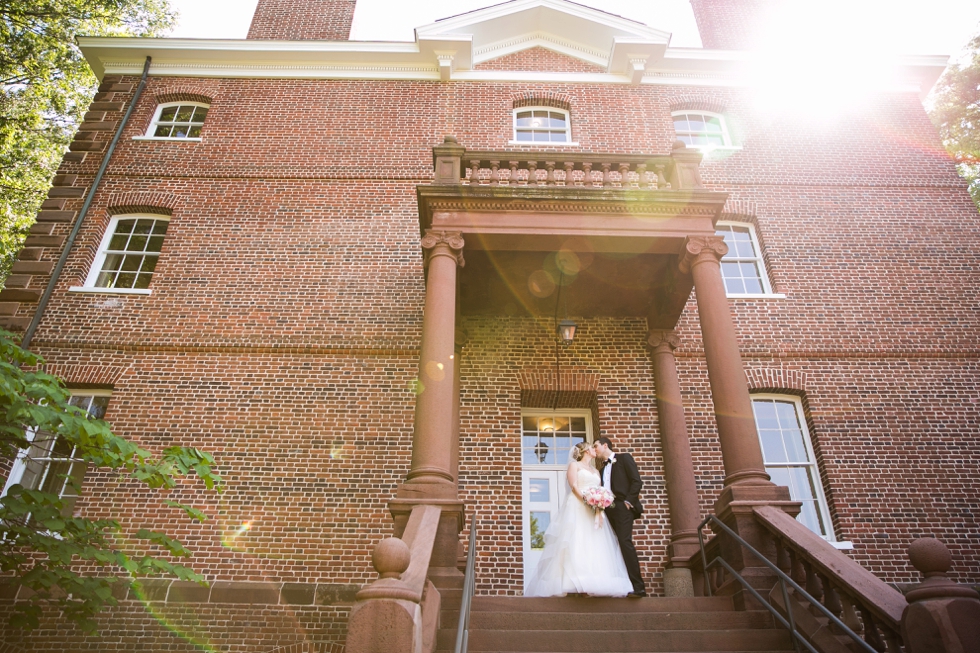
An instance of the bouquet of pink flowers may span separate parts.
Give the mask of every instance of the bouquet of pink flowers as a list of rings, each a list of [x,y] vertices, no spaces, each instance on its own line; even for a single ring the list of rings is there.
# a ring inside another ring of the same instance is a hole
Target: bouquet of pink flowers
[[[603,519],[603,511],[614,503],[614,495],[608,490],[600,486],[594,486],[588,488],[583,491],[583,498],[586,504],[593,509],[595,516],[594,529],[600,529]]]

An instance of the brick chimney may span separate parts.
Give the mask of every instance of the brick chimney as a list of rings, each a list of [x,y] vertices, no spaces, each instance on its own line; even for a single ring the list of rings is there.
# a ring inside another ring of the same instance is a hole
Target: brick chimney
[[[349,38],[356,0],[259,0],[247,35],[247,39],[318,40],[345,41]]]
[[[765,29],[767,21],[772,11],[780,4],[780,0],[690,0],[704,48],[711,49],[743,50],[752,48],[760,33]]]

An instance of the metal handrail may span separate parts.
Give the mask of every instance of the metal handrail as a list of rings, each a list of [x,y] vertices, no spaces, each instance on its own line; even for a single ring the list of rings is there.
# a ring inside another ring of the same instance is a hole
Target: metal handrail
[[[469,621],[475,582],[475,554],[476,532],[476,517],[475,512],[471,517],[469,543],[465,576],[459,614],[455,653],[466,653],[468,645]]]
[[[708,568],[716,563],[727,571],[735,578],[786,628],[790,631],[795,650],[799,652],[801,643],[812,653],[819,653],[796,628],[792,607],[789,600],[787,585],[791,587],[796,595],[807,600],[834,624],[843,634],[849,636],[864,652],[879,653],[787,575],[780,569],[715,516],[710,515],[699,524],[698,531],[701,555],[708,594],[712,595],[711,581],[708,575]],[[720,528],[765,564],[779,578],[783,600],[788,619],[783,617],[775,607],[754,588],[719,555],[708,564],[703,530],[709,523]]]

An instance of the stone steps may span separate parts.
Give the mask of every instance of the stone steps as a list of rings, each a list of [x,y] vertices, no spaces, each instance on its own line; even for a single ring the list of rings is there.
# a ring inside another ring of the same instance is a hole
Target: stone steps
[[[770,613],[762,611],[736,612],[729,597],[659,598],[624,599],[577,597],[532,598],[514,597],[475,597],[472,606],[468,650],[474,652],[520,653],[661,652],[700,652],[725,653],[793,650],[788,632],[776,627]],[[447,628],[439,631],[437,651],[454,651],[456,630]]]

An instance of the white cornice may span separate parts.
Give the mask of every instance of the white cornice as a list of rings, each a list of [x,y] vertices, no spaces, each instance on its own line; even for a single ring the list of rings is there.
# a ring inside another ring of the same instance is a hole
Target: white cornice
[[[620,17],[564,0],[514,0],[417,28],[415,42],[230,40],[80,37],[77,42],[99,79],[105,74],[140,74],[146,56],[152,57],[151,74],[160,76],[331,79],[554,82],[612,84],[746,85],[769,65],[748,52],[668,47],[670,34]],[[604,73],[574,73],[473,70],[473,65],[534,47],[543,47],[603,68]],[[889,89],[917,87],[922,95],[928,92],[946,65],[946,56],[912,56],[895,59]],[[860,70],[864,63],[855,59],[853,67]]]

